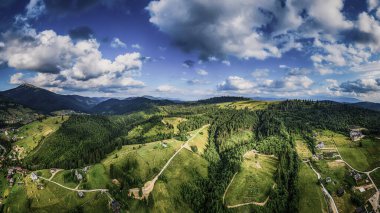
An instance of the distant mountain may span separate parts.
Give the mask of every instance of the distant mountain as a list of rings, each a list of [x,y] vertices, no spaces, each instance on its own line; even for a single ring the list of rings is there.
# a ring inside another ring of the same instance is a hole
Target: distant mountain
[[[175,102],[169,100],[163,99],[153,99],[145,97],[132,97],[121,100],[117,99],[109,99],[96,105],[92,110],[93,113],[104,114],[123,114],[135,111],[144,110],[154,110],[158,109],[155,107],[164,105],[175,104]]]
[[[380,111],[380,103],[366,102],[357,102],[359,103],[354,103],[351,105],[367,109],[378,111]]]
[[[14,102],[43,113],[50,113],[54,111],[63,110],[72,110],[80,112],[89,112],[89,110],[103,100],[100,98],[94,98],[84,97],[76,95],[63,95],[57,94],[47,90],[28,84],[23,84],[15,88],[0,93],[0,94],[8,98]]]
[[[240,101],[244,101],[251,100],[250,98],[241,97],[229,96],[221,96],[219,97],[214,97],[207,99],[202,100],[198,100],[196,103],[208,104],[212,104],[228,102]]]
[[[354,103],[361,102],[361,100],[355,98],[347,97],[338,97],[322,96],[312,96],[314,97],[307,98],[305,99],[318,100],[324,100],[337,102],[342,103]]]

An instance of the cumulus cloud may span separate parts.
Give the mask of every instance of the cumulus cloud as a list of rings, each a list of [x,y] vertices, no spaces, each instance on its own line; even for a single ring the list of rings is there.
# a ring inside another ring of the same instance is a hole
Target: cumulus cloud
[[[269,57],[280,57],[283,53],[293,49],[299,49],[303,47],[298,40],[304,38],[313,38],[319,34],[336,34],[340,31],[348,30],[354,27],[353,21],[347,19],[342,11],[344,6],[343,0],[316,0],[311,2],[306,0],[290,0],[286,1],[268,0],[253,1],[249,0],[240,0],[233,2],[226,0],[220,0],[217,5],[211,1],[204,1],[190,0],[186,1],[174,0],[151,1],[147,8],[151,15],[150,22],[158,26],[161,31],[172,37],[177,45],[186,51],[194,50],[199,51],[201,57],[205,59],[211,56],[222,58],[226,55],[232,55],[241,58],[248,58],[265,59]]]
[[[19,73],[17,73],[11,77],[10,83],[14,84],[18,84],[22,82],[28,82],[39,86],[51,88],[63,88],[68,90],[95,89],[116,88],[123,89],[134,87],[143,87],[144,83],[132,78],[138,76],[143,63],[141,54],[136,52],[130,53],[125,53],[117,56],[112,60],[104,58],[99,49],[100,44],[94,39],[81,40],[75,41],[68,35],[58,35],[52,30],[46,30],[38,33],[35,32],[30,34],[17,33],[9,31],[3,34],[4,44],[0,52],[0,61],[4,61],[10,67],[20,70],[28,70],[38,72],[34,77],[26,77]]]
[[[185,60],[182,65],[187,68],[192,68],[195,64],[195,62],[191,60]]]
[[[141,49],[141,46],[138,44],[133,44],[131,47],[135,49]]]
[[[347,81],[340,84],[338,88],[333,88],[333,90],[338,90],[343,92],[361,94],[365,93],[364,94],[368,93],[379,92],[380,90],[380,78],[376,79],[359,79],[352,81]]]
[[[177,88],[173,87],[175,86],[169,85],[165,84],[167,85],[161,85],[156,88],[156,92],[165,93],[171,93],[177,91]]]
[[[126,46],[127,45],[118,38],[113,38],[113,40],[111,42],[110,46],[113,48],[125,48]]]
[[[199,75],[204,76],[208,75],[208,72],[206,70],[202,69],[199,69],[195,72]]]
[[[251,73],[252,77],[257,78],[255,79],[259,79],[263,78],[268,77],[269,73],[269,69],[257,69]]]
[[[298,26],[301,21],[298,14],[299,10],[295,9],[292,3],[286,3],[286,7],[281,7],[280,2],[274,0],[270,1],[259,1],[241,0],[233,3],[227,0],[220,1],[216,4],[210,1],[199,1],[191,0],[187,1],[171,0],[161,0],[159,1],[152,1],[147,8],[151,15],[150,22],[158,26],[160,30],[170,35],[174,40],[178,46],[187,51],[194,50],[199,50],[202,58],[206,59],[210,56],[234,55],[240,58],[253,58],[264,59],[268,57],[279,57],[283,51],[279,48],[263,35],[259,33],[259,29],[264,25],[271,23],[271,19],[265,16],[274,10],[276,15],[279,10],[284,10],[283,16],[279,18],[277,24],[284,30]],[[295,15],[291,17],[286,15],[286,11]]]
[[[247,90],[252,89],[255,85],[253,82],[249,81],[237,76],[229,76],[226,80],[216,86],[219,91],[232,91]]]
[[[255,93],[259,93],[284,92],[292,92],[290,93],[299,92],[308,89],[314,84],[313,80],[306,76],[293,75],[295,76],[286,76],[276,80],[265,78],[257,78],[256,81],[252,81],[236,76],[229,76],[226,80],[216,86],[219,91],[235,92],[248,94]],[[266,74],[262,75],[265,76]]]

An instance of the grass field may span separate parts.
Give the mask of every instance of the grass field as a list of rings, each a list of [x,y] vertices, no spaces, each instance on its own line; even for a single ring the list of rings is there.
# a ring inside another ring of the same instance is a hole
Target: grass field
[[[267,109],[270,104],[278,103],[278,101],[257,101],[251,100],[249,101],[245,101],[231,102],[216,104],[221,108],[238,109],[260,110],[262,110]]]
[[[314,164],[315,169],[320,172],[323,180],[330,176],[332,182],[324,184],[326,188],[332,196],[338,208],[339,212],[353,212],[355,208],[351,202],[350,197],[349,190],[345,188],[346,183],[344,181],[346,173],[348,172],[348,170],[343,162],[336,161],[332,161],[322,160],[324,161],[319,161]],[[340,197],[336,196],[336,191],[342,187],[346,190],[344,196]]]
[[[301,159],[307,159],[313,156],[312,155],[312,154],[307,145],[302,139],[298,138],[296,140],[296,150]]]
[[[225,201],[226,205],[234,205],[242,203],[251,202],[264,202],[268,196],[269,193],[275,182],[274,183],[273,175],[276,169],[277,160],[271,157],[259,155],[255,155],[251,151],[250,154],[245,154],[244,160],[242,164],[242,170],[236,175],[227,192],[225,197]]]
[[[298,180],[299,198],[300,196],[299,205],[299,212],[318,213],[328,213],[328,208],[320,186],[318,182],[316,174],[312,171],[310,167],[303,163],[301,163]]]
[[[184,183],[188,184],[192,184],[197,178],[202,177],[204,178],[207,177],[207,172],[208,162],[204,159],[198,155],[188,150],[183,149],[173,160],[169,167],[164,171],[163,176],[165,178],[160,178],[156,183],[155,187],[153,191],[153,195],[155,202],[154,208],[154,212],[192,212],[190,207],[183,201],[181,194],[181,187]]]
[[[78,184],[78,183],[70,181],[65,181],[64,179],[64,175],[72,172],[69,170],[63,170],[65,171],[60,171],[53,177],[52,181],[54,181],[63,185],[71,188],[75,188]]]
[[[177,126],[182,122],[187,120],[185,118],[177,117],[166,117],[164,118],[163,118],[162,122],[165,124],[169,124],[173,125],[174,129],[174,130],[175,135],[179,131]]]
[[[206,128],[204,129],[190,141],[188,142],[189,146],[196,146],[198,150],[197,153],[202,154],[203,154],[205,149],[206,149],[206,145],[208,144],[208,128]],[[196,129],[195,132],[197,131]],[[194,131],[193,132],[194,134]]]
[[[329,131],[323,131],[323,135],[319,136],[319,140],[325,141],[328,143],[335,142],[336,145],[343,159],[356,169],[363,171],[367,171],[372,169],[380,165],[380,140],[372,137],[366,137],[360,140],[361,146],[359,146],[359,142],[355,142],[351,141],[349,137],[336,133]]]
[[[380,169],[377,169],[377,170],[371,173],[370,175],[373,180],[378,188],[380,188]]]
[[[102,188],[106,188],[107,184],[109,184],[111,183],[110,178],[108,172],[103,164],[96,164],[90,168],[86,175],[88,187],[90,189]]]
[[[20,204],[27,203],[22,208],[28,212],[42,212],[46,213],[51,212],[75,212],[74,210],[82,209],[85,212],[110,212],[108,208],[108,197],[104,194],[97,192],[85,193],[84,198],[79,198],[76,192],[70,191],[56,185],[52,183],[45,182],[45,189],[38,190],[35,183],[31,182],[30,178],[25,178],[26,182],[25,186],[16,186],[21,188],[22,193],[17,194],[18,198],[17,197],[17,202],[13,199],[9,199],[14,203],[20,203]],[[16,212],[13,206],[12,206],[9,212]],[[28,211],[28,205],[30,206]]]
[[[249,142],[253,137],[253,132],[249,130],[244,130],[232,134],[231,137],[224,141],[223,142],[221,146],[219,147],[220,151],[226,150],[234,147],[239,144],[241,144]]]
[[[62,123],[68,119],[68,116],[56,116],[54,117],[49,117],[41,121],[35,121],[29,124],[25,125],[20,128],[19,129],[17,134],[15,134],[19,137],[23,137],[23,139],[19,140],[18,141],[13,144],[23,148],[23,152],[19,154],[19,158],[24,158],[29,152],[36,148],[41,140],[45,137],[51,133],[55,131],[60,127]]]
[[[164,140],[167,145],[165,148],[161,141],[149,143],[142,145],[129,145],[123,146],[121,150],[117,150],[107,156],[107,158],[100,163],[104,166],[105,170],[109,172],[110,164],[114,164],[116,166],[123,167],[126,161],[132,159],[136,160],[138,165],[134,172],[134,177],[141,179],[142,182],[145,182],[151,179],[157,173],[154,171],[161,169],[167,161],[180,147],[184,143],[174,139]]]

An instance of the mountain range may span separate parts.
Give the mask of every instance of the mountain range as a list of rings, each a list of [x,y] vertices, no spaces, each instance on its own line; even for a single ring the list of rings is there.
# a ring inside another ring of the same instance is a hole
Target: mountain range
[[[197,103],[208,104],[236,101],[253,100],[264,101],[287,100],[280,98],[268,98],[258,97],[250,98],[226,96],[220,97],[215,97],[207,99],[189,102],[186,102],[175,99],[168,99],[150,96],[132,97],[121,99],[98,97],[87,97],[76,95],[62,95],[28,84],[24,84],[12,89],[0,92],[0,96],[4,97],[8,100],[41,113],[50,113],[61,110],[72,110],[77,112],[103,114],[122,114],[144,109],[145,110],[154,110],[155,107],[164,105],[184,103]],[[365,102],[361,102],[357,99],[341,97],[336,98],[326,97],[312,97],[313,100],[326,100],[350,104],[359,107],[380,111],[380,103]]]

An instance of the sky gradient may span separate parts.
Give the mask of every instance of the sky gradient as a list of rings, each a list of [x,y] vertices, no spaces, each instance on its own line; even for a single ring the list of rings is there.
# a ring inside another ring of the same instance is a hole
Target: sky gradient
[[[380,2],[376,0],[361,1],[355,0],[222,0],[161,0],[157,1],[139,0],[61,0],[28,0],[22,1],[4,0],[0,4],[0,90],[5,90],[26,82],[63,94],[76,94],[88,96],[125,97],[148,95],[186,100],[192,100],[223,95],[236,95],[250,97],[274,97],[297,98],[330,97],[351,97],[367,101],[380,102]]]

